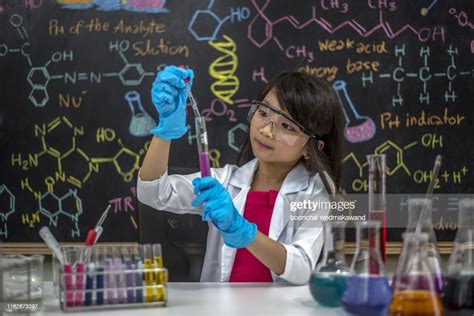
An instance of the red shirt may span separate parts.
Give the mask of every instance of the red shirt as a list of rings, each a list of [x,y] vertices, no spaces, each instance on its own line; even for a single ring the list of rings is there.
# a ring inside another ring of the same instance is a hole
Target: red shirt
[[[258,231],[268,236],[273,209],[278,192],[279,191],[271,190],[266,192],[251,191],[248,193],[243,215],[248,221],[257,225]],[[237,250],[235,259],[230,277],[229,282],[271,282],[273,281],[270,270],[264,265],[252,254],[245,248]]]

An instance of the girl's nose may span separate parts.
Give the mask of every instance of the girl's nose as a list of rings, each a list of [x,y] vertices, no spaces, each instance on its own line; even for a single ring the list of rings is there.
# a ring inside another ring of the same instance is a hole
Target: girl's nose
[[[268,123],[259,130],[261,134],[272,139],[273,139],[273,125],[274,123],[270,120]]]

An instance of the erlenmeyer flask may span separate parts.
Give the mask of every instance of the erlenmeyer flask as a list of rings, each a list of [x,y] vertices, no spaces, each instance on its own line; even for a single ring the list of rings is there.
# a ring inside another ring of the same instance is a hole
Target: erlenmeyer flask
[[[356,233],[357,247],[351,265],[351,271],[352,275],[347,278],[346,290],[343,295],[342,302],[343,307],[346,312],[351,315],[370,316],[386,315],[387,310],[391,300],[392,295],[384,269],[379,250],[379,238],[380,222],[376,221],[356,222]]]
[[[386,184],[386,154],[374,154],[372,155],[367,155],[367,160],[369,165],[368,186],[369,219],[379,221],[381,222],[381,231],[379,244],[380,246],[380,252],[383,262],[386,263]]]
[[[454,248],[448,262],[448,271],[446,281],[445,291],[443,297],[443,301],[445,308],[445,315],[452,316],[461,316],[468,315],[470,316],[474,314],[474,199],[461,199],[459,203],[458,232],[455,239]]]
[[[348,94],[346,82],[341,80],[333,82],[333,88],[337,94],[340,101],[345,119],[344,135],[347,141],[354,143],[363,142],[372,138],[375,134],[376,130],[376,126],[371,118],[367,116],[363,116],[359,114]]]
[[[137,91],[130,91],[125,94],[125,98],[128,102],[132,116],[129,126],[129,130],[130,134],[134,136],[141,137],[150,135],[150,130],[156,126],[156,123],[153,119],[144,109],[141,102],[140,95]]]
[[[427,316],[438,316],[442,315],[442,307],[440,297],[437,290],[435,276],[428,261],[426,254],[427,245],[430,237],[425,233],[405,232],[403,235],[404,242],[401,256],[395,272],[392,284],[393,294],[393,299],[389,311],[389,315],[400,316],[422,315]]]
[[[311,276],[309,284],[311,293],[314,299],[320,304],[325,306],[336,307],[341,306],[341,299],[346,287],[346,280],[350,273],[350,268],[346,265],[344,252],[345,236],[345,222],[334,221],[336,222],[327,221],[323,223],[323,232],[325,241],[323,251],[323,259],[321,263],[317,265]]]
[[[413,233],[417,230],[417,225],[420,225],[420,229],[418,232],[426,233],[428,236],[428,240],[426,244],[425,254],[426,254],[428,263],[431,267],[430,272],[431,270],[434,274],[435,285],[437,290],[440,295],[443,291],[444,282],[442,273],[440,256],[438,251],[436,238],[432,221],[432,200],[424,198],[412,198],[407,200],[408,206],[408,222],[406,232]],[[403,257],[401,255],[398,264],[401,264]]]

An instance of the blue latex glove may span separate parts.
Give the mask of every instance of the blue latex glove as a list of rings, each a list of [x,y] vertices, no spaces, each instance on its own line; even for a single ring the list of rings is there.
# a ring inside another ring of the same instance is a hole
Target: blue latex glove
[[[191,69],[184,69],[173,66],[168,66],[158,73],[151,90],[152,101],[159,114],[159,123],[157,127],[153,128],[150,132],[156,136],[166,140],[177,139],[181,137],[187,132],[186,119],[186,102],[188,93],[184,79],[189,77],[189,85],[191,88],[193,82],[194,74]]]
[[[245,248],[255,240],[257,229],[256,225],[247,221],[236,209],[228,192],[217,180],[211,177],[205,177],[201,178],[197,178],[193,180],[194,192],[198,197],[192,202],[192,206],[196,207],[204,203],[202,216],[203,220],[212,222],[216,227],[220,231],[226,245],[233,248]]]

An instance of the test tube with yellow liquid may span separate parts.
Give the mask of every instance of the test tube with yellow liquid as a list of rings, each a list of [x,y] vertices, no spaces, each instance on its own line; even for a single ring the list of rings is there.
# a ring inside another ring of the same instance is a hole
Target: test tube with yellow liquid
[[[165,299],[164,292],[164,286],[163,286],[166,282],[166,276],[164,272],[165,271],[156,271],[155,276],[156,285],[159,285],[156,289],[156,298],[159,302],[160,301]],[[152,249],[153,247],[153,257],[154,267],[156,268],[163,269],[164,266],[163,263],[162,251],[161,244],[153,244]]]
[[[152,245],[150,244],[143,244],[142,247],[144,266],[145,271],[144,272],[145,294],[145,301],[150,302],[155,301],[155,286],[156,282],[155,278],[155,274],[152,270],[156,267],[153,260]]]

